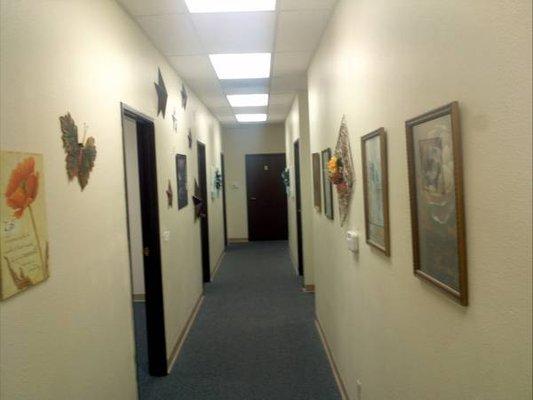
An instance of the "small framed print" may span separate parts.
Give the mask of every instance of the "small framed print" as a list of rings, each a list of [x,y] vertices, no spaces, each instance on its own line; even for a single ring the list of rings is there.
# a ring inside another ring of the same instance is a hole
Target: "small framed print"
[[[327,148],[321,152],[322,160],[322,179],[323,183],[324,205],[324,212],[327,218],[332,220],[334,219],[333,202],[333,192],[331,180],[330,181],[328,170],[328,163],[332,156],[331,149]]]
[[[365,224],[366,242],[370,245],[378,249],[388,256],[390,255],[389,205],[388,190],[387,153],[386,133],[384,129],[381,128],[362,137],[361,140],[363,171],[364,204],[365,210]]]
[[[180,154],[176,154],[175,158],[176,162],[177,189],[178,201],[178,210],[180,210],[188,205],[188,199],[187,176],[187,159],[186,155]]]
[[[453,103],[406,121],[407,151],[411,209],[414,270],[415,275],[433,284],[447,293],[464,306],[468,305],[466,247],[463,187],[462,152],[459,110],[458,102]]]
[[[313,153],[312,156],[313,179],[314,199],[314,207],[317,212],[321,212],[322,204],[321,181],[321,168],[320,153]]]

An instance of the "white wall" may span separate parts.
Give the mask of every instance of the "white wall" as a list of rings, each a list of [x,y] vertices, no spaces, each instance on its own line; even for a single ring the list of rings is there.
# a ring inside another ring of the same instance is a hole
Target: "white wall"
[[[226,185],[226,202],[228,239],[248,239],[247,204],[245,154],[280,153],[285,153],[284,124],[269,124],[267,125],[248,125],[241,127],[224,127],[222,137],[225,161]]]
[[[290,168],[290,175],[291,187],[288,199],[289,239],[289,247],[292,263],[297,271],[298,266],[296,208],[295,168],[294,159],[294,142],[299,139],[300,151],[300,175],[302,222],[304,278],[304,285],[314,285],[314,260],[312,252],[312,215],[316,212],[314,208],[312,185],[312,170],[310,146],[308,102],[308,91],[299,91],[295,98],[288,116],[285,122],[285,140],[287,160],[287,164]]]
[[[354,256],[347,251],[338,219],[330,221],[322,215],[314,217],[315,276],[317,287],[317,311],[341,374],[352,399],[356,399],[356,379],[361,380],[363,400],[476,399],[502,399],[527,400],[532,398],[532,267],[531,191],[532,171],[532,91],[531,0],[492,1],[340,0],[309,70],[309,92],[311,152],[334,146],[342,115],[346,113],[357,177],[350,218],[345,229],[356,227],[362,232],[364,218],[362,189],[360,136],[384,126],[388,136],[392,255],[389,259],[362,242],[360,253]],[[462,307],[437,290],[413,276],[406,148],[404,121],[454,100],[460,101],[463,137],[465,198],[470,300],[470,306]]]
[[[199,224],[194,222],[193,206],[180,211],[167,208],[165,191],[169,178],[176,194],[175,152],[188,155],[190,190],[197,175],[196,151],[187,149],[187,128],[191,125],[195,136],[207,144],[208,164],[216,164],[221,148],[219,124],[191,92],[186,113],[182,110],[179,95],[181,82],[169,65],[137,26],[115,2],[105,0],[5,1],[1,3],[0,62],[1,91],[0,104],[1,149],[43,153],[46,178],[46,194],[51,276],[46,282],[0,304],[0,398],[8,400],[135,399],[136,395],[130,273],[128,251],[120,101],[155,119],[155,127],[161,232],[169,231],[169,242],[162,241],[162,258],[167,350],[169,354],[195,303],[202,292],[202,277]],[[67,181],[58,117],[70,111],[79,127],[85,122],[90,126],[88,134],[95,137],[98,154],[87,188],[81,193],[78,183]],[[210,221],[212,265],[223,250],[221,199],[215,199],[210,206]],[[157,100],[154,86],[160,66],[169,95],[166,120],[157,115]],[[176,107],[180,130],[173,132],[171,114]]]
[[[135,121],[125,116],[123,120],[126,177],[127,183],[128,230],[129,240],[130,265],[132,276],[132,285],[133,295],[145,295],[144,270],[141,212],[139,177],[138,169],[137,126]]]

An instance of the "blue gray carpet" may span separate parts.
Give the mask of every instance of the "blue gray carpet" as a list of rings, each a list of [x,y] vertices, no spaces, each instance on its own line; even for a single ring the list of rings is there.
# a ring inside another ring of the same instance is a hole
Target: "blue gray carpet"
[[[228,247],[224,260],[213,282],[205,286],[205,299],[170,375],[163,378],[148,377],[143,303],[135,303],[139,391],[141,400],[341,400],[325,353],[314,324],[314,298],[312,294],[301,293],[300,285],[291,265],[286,242],[256,242]]]

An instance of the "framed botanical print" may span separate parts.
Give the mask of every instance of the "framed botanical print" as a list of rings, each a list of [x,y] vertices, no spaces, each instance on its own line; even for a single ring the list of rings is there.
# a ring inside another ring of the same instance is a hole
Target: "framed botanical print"
[[[465,222],[464,211],[462,157],[461,135],[458,103],[454,102],[407,121],[406,128],[412,227],[414,270],[415,275],[439,287],[465,307],[468,303]]]
[[[321,181],[321,168],[320,153],[313,153],[312,156],[313,179],[314,199],[314,206],[316,211],[321,212],[322,204]]]
[[[324,212],[327,218],[334,220],[333,205],[333,193],[332,184],[329,178],[328,167],[328,163],[331,158],[332,153],[330,148],[323,150],[321,154],[322,158],[322,179],[323,183],[324,205]]]
[[[365,210],[365,224],[366,242],[389,256],[390,252],[389,211],[388,186],[387,153],[386,132],[381,128],[366,135],[361,138],[363,173],[364,204]]]
[[[177,183],[178,206],[178,210],[180,210],[188,205],[188,199],[187,176],[187,156],[180,154],[176,154],[176,161]]]

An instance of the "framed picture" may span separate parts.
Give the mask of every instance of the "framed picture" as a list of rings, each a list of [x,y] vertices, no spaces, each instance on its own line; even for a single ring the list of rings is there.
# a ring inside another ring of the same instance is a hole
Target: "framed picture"
[[[331,158],[332,153],[330,148],[329,148],[322,151],[322,177],[323,183],[324,205],[324,212],[326,217],[332,220],[334,219],[333,206],[333,195],[332,184],[329,178],[328,173],[328,163]]]
[[[458,102],[455,102],[415,118],[408,120],[406,124],[407,147],[411,209],[414,267],[415,275],[435,285],[450,295],[462,305],[468,305],[465,223],[463,193],[462,152]]]
[[[314,206],[317,212],[321,212],[322,204],[321,181],[321,168],[320,153],[313,153],[312,156],[313,178],[314,200]]]
[[[0,301],[11,297],[47,280],[49,276],[47,221],[45,199],[45,185],[44,163],[42,154],[0,151],[0,219],[1,223],[0,236]]]
[[[176,160],[177,182],[178,207],[178,211],[188,205],[188,200],[187,177],[187,156],[180,154],[176,154]]]
[[[390,255],[389,207],[388,188],[387,151],[386,134],[384,129],[381,128],[366,135],[361,138],[363,173],[364,204],[365,210],[365,224],[366,242],[380,250],[388,256]]]

